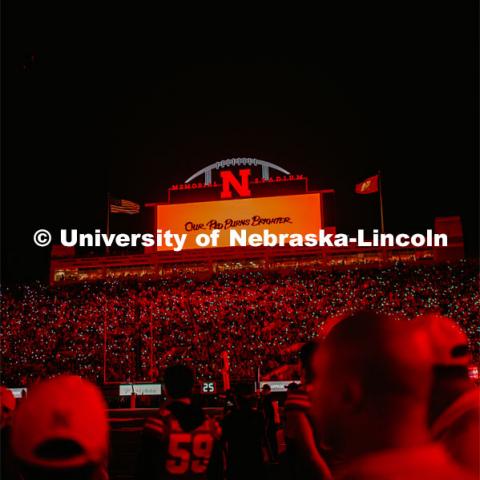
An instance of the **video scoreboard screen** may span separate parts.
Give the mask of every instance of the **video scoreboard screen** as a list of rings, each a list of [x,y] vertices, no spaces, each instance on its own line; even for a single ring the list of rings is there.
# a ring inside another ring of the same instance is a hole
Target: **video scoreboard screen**
[[[245,229],[248,235],[255,233],[262,233],[266,229],[275,234],[298,234],[317,233],[322,228],[321,207],[321,194],[317,193],[256,198],[249,198],[192,203],[156,205],[156,228],[164,232],[168,230],[177,234],[188,234],[184,249],[196,249],[200,248],[195,241],[196,235],[200,233],[209,234],[217,228],[220,232],[217,247],[231,247],[229,231],[233,229],[238,230]],[[165,245],[156,247],[158,251],[169,250]]]

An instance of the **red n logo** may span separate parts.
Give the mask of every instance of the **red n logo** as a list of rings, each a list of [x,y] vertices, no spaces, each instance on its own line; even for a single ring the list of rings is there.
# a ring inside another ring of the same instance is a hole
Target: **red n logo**
[[[232,194],[231,187],[242,197],[252,196],[250,191],[248,181],[251,171],[250,169],[243,169],[238,171],[241,178],[241,182],[235,177],[231,171],[221,171],[220,176],[222,177],[222,181],[223,189],[221,193],[221,198],[224,199],[232,198]]]

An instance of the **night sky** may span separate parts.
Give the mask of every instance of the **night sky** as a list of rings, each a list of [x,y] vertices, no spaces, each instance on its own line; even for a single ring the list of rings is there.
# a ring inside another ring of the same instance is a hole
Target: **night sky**
[[[377,196],[357,196],[353,185],[381,169],[383,176],[386,230],[393,233],[422,231],[433,226],[434,216],[461,215],[468,255],[478,254],[478,106],[477,19],[476,2],[391,4],[360,2],[353,8],[342,2],[343,10],[293,11],[190,11],[186,3],[183,12],[116,11],[113,5],[111,11],[49,9],[11,0],[4,5],[3,52],[2,272],[4,283],[48,278],[49,249],[35,247],[31,237],[37,229],[77,228],[84,233],[105,226],[107,190],[117,197],[145,203],[165,200],[168,186],[181,182],[203,166],[227,158],[246,156],[273,162],[292,172],[306,174],[314,188],[335,188],[337,229],[347,233],[361,227],[378,227]],[[149,214],[113,220],[112,230],[148,231],[153,227]]]

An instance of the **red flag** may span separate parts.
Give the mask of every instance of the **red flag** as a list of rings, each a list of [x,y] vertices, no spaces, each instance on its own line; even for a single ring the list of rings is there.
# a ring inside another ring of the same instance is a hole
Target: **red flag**
[[[377,175],[370,177],[355,186],[355,192],[358,194],[368,194],[377,193],[378,191],[378,183],[379,177],[380,176]]]
[[[222,361],[223,364],[221,372],[222,373],[223,381],[224,391],[230,390],[230,369],[228,352],[224,350],[221,354]]]

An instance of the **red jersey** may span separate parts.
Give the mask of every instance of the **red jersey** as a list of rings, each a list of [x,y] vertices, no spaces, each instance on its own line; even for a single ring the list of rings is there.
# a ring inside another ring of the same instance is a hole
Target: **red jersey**
[[[143,434],[140,459],[139,478],[146,479],[187,479],[198,480],[218,478],[223,468],[221,456],[221,450],[218,442],[221,436],[221,429],[215,420],[204,415],[201,409],[186,403],[177,401],[159,410],[156,416],[150,417],[146,421]]]

